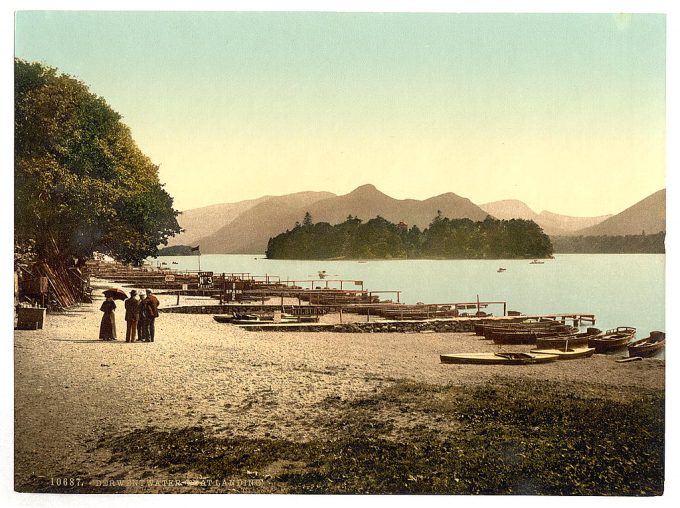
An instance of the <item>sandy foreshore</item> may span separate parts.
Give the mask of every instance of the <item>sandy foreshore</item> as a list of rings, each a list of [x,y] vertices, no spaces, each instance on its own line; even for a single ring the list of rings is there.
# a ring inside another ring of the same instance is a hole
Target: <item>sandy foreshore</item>
[[[328,400],[355,401],[390,388],[397,381],[427,385],[472,387],[500,378],[528,382],[556,382],[587,395],[615,400],[625,398],[633,390],[660,391],[664,385],[664,361],[651,359],[638,362],[616,363],[617,355],[597,355],[589,359],[530,366],[461,366],[440,364],[439,354],[476,351],[498,351],[502,349],[471,334],[433,333],[405,334],[295,333],[249,332],[234,326],[216,323],[211,316],[164,313],[156,321],[156,343],[125,343],[122,301],[116,310],[117,342],[98,341],[101,298],[91,305],[84,305],[63,314],[49,314],[42,331],[15,331],[15,485],[21,490],[35,491],[54,490],[54,478],[77,476],[89,486],[104,478],[143,478],[163,471],[149,472],[142,463],[112,461],[112,451],[99,445],[107,439],[148,428],[168,430],[200,427],[221,438],[242,437],[300,442],[332,436],[333,430],[319,425],[319,418],[330,412]],[[125,486],[122,492],[177,491],[172,488]],[[393,419],[395,428],[413,426],[414,420],[406,414]],[[176,297],[160,295],[162,308],[176,304]],[[182,304],[199,304],[199,300],[182,300]]]

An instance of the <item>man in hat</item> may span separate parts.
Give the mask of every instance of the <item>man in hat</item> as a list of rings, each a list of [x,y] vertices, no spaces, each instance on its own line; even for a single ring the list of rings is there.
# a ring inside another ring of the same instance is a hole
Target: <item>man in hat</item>
[[[127,324],[126,335],[126,342],[134,342],[138,324],[140,308],[140,300],[136,299],[137,291],[133,289],[130,292],[130,297],[125,302],[125,319]]]
[[[153,342],[155,335],[155,327],[154,320],[159,316],[158,309],[160,302],[152,293],[152,289],[146,289],[146,298],[143,299],[141,303],[142,307],[141,312],[143,316],[143,333],[145,341]]]

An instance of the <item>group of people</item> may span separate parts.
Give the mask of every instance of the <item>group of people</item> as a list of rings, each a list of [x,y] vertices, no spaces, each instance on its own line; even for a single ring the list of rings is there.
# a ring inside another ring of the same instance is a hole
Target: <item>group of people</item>
[[[155,319],[159,316],[158,309],[160,302],[149,288],[145,290],[146,297],[138,299],[136,290],[130,290],[130,297],[125,300],[126,342],[153,342],[155,337]],[[100,309],[104,314],[101,319],[99,338],[103,340],[116,340],[115,311],[116,305],[112,296],[107,296]]]

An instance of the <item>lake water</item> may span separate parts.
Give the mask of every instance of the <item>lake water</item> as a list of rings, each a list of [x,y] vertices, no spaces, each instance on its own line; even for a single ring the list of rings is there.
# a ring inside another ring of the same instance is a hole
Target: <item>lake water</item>
[[[260,255],[203,255],[200,260],[202,270],[217,272],[248,272],[252,275],[278,275],[283,280],[306,280],[318,277],[318,272],[325,270],[329,279],[363,280],[366,290],[402,290],[400,301],[407,303],[431,303],[474,302],[478,294],[482,301],[508,301],[508,310],[517,310],[527,314],[574,313],[595,314],[600,329],[631,325],[638,329],[638,338],[646,337],[651,330],[665,330],[665,255],[643,254],[592,255],[576,254],[562,254],[541,264],[530,264],[529,260],[434,260],[322,261],[267,260]],[[198,270],[198,256],[190,257],[159,257],[154,263],[166,262],[168,268],[183,270]],[[507,268],[505,272],[497,273],[499,267]],[[497,314],[503,309],[496,308],[491,311]],[[348,289],[355,289],[353,285],[344,285]],[[393,294],[381,298],[395,298]]]

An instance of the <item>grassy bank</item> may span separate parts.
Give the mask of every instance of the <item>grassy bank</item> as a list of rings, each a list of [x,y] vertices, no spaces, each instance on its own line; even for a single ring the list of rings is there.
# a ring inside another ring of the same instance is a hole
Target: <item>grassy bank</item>
[[[303,493],[564,494],[591,495],[657,495],[663,493],[664,399],[662,391],[634,390],[619,391],[611,398],[604,388],[586,391],[578,384],[500,380],[474,387],[438,386],[402,381],[370,396],[354,400],[326,399],[313,424],[319,438],[299,443],[278,438],[219,437],[198,426],[167,431],[150,427],[101,440],[96,447],[110,452],[110,464],[117,465],[123,479],[131,471],[145,471],[141,476],[224,479],[240,479],[238,484],[207,485],[197,481],[192,487],[167,487],[169,492],[197,491]],[[86,485],[53,491],[94,491]],[[97,491],[125,491],[124,487],[99,487]]]

